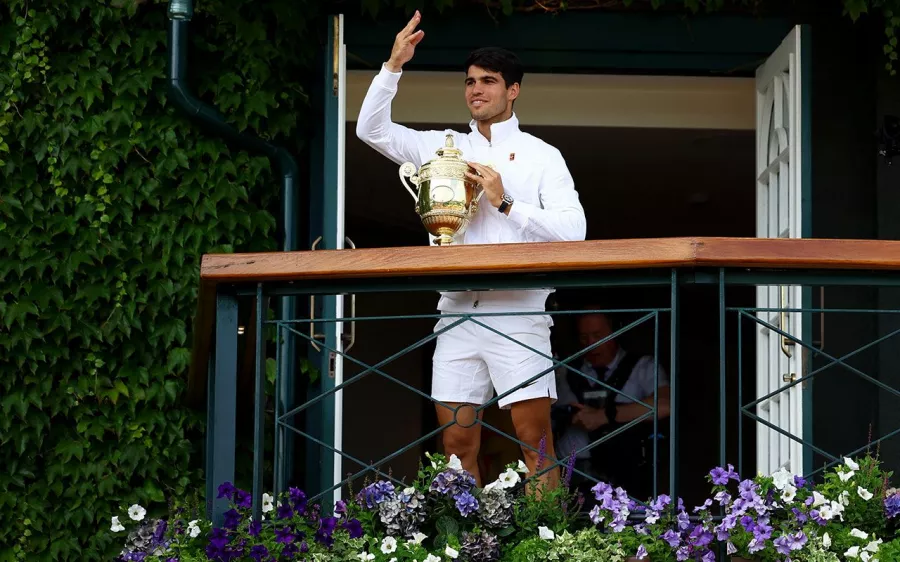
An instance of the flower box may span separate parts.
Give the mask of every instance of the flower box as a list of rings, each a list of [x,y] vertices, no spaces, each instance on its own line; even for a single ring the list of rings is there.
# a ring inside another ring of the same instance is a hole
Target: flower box
[[[409,485],[383,481],[369,482],[347,502],[338,502],[328,516],[318,506],[309,504],[303,491],[293,487],[279,498],[262,495],[263,522],[251,520],[251,495],[225,482],[217,494],[232,504],[221,527],[215,527],[178,503],[166,518],[152,518],[146,509],[135,504],[112,518],[112,533],[128,532],[119,561],[168,562],[175,560],[235,560],[306,559],[324,562],[619,562],[714,562],[721,547],[729,553],[731,562],[790,559],[796,562],[886,561],[900,559],[900,534],[895,523],[900,511],[900,492],[886,487],[890,473],[883,473],[876,458],[848,459],[825,473],[823,481],[815,485],[782,469],[773,475],[741,480],[731,465],[712,470],[707,477],[713,488],[710,498],[692,510],[663,494],[641,506],[620,489],[601,482],[591,489],[592,497],[586,500],[567,491],[570,466],[563,473],[563,486],[536,494],[537,486],[523,462],[508,467],[498,480],[480,489],[455,457],[430,456]],[[712,519],[712,511],[721,509],[725,515],[721,520]]]

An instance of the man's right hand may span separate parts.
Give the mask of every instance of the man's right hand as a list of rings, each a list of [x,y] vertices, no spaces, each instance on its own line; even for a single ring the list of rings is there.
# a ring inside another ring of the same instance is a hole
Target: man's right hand
[[[416,45],[424,38],[424,30],[415,31],[416,26],[418,25],[421,19],[421,13],[417,10],[410,22],[397,34],[389,60],[385,64],[388,71],[395,72],[399,72],[404,64],[411,60],[414,55]]]

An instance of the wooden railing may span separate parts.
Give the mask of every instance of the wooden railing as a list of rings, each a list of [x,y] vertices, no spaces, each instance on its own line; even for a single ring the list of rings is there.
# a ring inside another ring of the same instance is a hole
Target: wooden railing
[[[793,269],[900,270],[900,241],[824,239],[690,238],[598,240],[578,242],[484,245],[465,245],[446,247],[415,247],[205,255],[202,260],[200,296],[196,318],[188,390],[188,403],[201,408],[205,400],[208,364],[215,319],[216,288],[221,284],[253,284],[261,282],[275,282],[434,277],[579,272],[614,270],[711,267]]]

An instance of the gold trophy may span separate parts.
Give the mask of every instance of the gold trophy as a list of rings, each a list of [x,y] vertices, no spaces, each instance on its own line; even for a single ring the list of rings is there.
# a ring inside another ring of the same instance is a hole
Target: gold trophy
[[[416,202],[416,211],[427,231],[435,237],[434,242],[440,246],[452,245],[454,236],[463,234],[478,210],[478,202],[483,194],[483,189],[466,178],[465,172],[471,168],[461,157],[461,150],[455,148],[452,134],[446,134],[445,146],[435,151],[438,157],[424,164],[417,171],[414,163],[406,162],[400,166],[399,173],[401,181]],[[407,179],[418,188],[418,193],[407,183]]]

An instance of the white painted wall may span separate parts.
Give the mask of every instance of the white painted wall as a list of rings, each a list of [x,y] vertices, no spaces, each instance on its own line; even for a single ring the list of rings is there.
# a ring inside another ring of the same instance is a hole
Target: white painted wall
[[[544,125],[590,127],[624,127],[749,130],[755,129],[755,87],[753,78],[544,74],[526,74],[515,110],[522,125]],[[464,75],[460,72],[436,72],[406,71],[401,79],[398,93],[392,108],[393,120],[400,123],[468,123],[470,118],[463,99]],[[347,121],[356,121],[361,103],[375,73],[371,71],[347,71]]]

